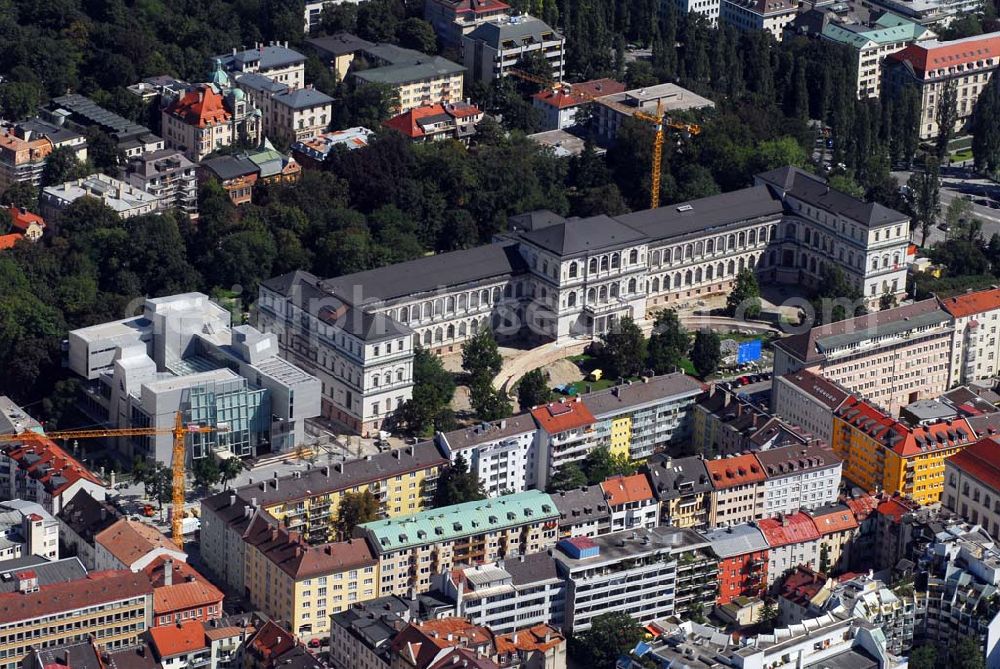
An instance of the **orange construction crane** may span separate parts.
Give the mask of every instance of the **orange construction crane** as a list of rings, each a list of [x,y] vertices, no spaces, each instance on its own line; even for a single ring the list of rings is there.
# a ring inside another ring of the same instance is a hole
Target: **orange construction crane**
[[[176,412],[174,427],[168,428],[121,428],[56,431],[45,433],[37,433],[28,431],[17,434],[0,434],[0,443],[39,441],[45,439],[74,439],[106,438],[173,434],[172,471],[172,539],[179,547],[183,548],[182,518],[184,513],[185,497],[185,462],[186,458],[185,437],[190,434],[198,434],[228,431],[226,427],[205,426],[196,424],[184,424],[182,412]]]
[[[664,116],[662,101],[658,100],[655,115],[623,105],[606,101],[602,103],[653,125],[655,131],[652,155],[651,174],[650,208],[658,208],[660,201],[660,193],[662,158],[665,128],[688,133],[695,136],[700,134],[701,129],[700,125],[676,120]],[[555,89],[559,87],[568,87],[568,94],[577,96],[590,101],[595,101],[604,96],[596,96],[584,91],[573,91],[571,84],[554,83],[550,80],[516,69],[511,69],[507,71],[516,77]]]

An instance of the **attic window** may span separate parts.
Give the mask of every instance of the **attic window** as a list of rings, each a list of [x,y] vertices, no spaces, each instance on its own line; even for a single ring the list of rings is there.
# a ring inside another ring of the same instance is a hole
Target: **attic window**
[[[462,529],[462,524],[459,522],[454,522],[453,525],[453,530],[456,531],[461,531]]]
[[[543,504],[541,508],[544,513],[550,513],[551,509],[550,505],[546,504]]]
[[[436,527],[435,528],[435,534],[439,535],[443,535],[444,531],[442,527],[438,526]]]
[[[389,545],[390,541],[387,537],[383,537],[380,539],[380,543],[384,546],[385,546]]]
[[[498,523],[498,519],[495,515],[490,515],[488,519],[490,524],[496,524]]]
[[[684,205],[677,206],[676,209],[679,212],[684,212],[691,211],[693,210],[693,206],[689,204],[682,204]]]

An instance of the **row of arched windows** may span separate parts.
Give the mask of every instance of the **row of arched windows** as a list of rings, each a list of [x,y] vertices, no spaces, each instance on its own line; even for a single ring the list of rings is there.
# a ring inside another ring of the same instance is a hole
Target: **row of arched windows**
[[[651,254],[650,264],[654,267],[662,264],[675,263],[702,258],[703,256],[734,251],[742,251],[766,243],[775,237],[777,225],[769,225],[726,235],[676,246],[671,249],[653,250]]]
[[[507,284],[502,290],[498,287],[443,297],[425,301],[418,305],[412,305],[408,307],[402,307],[388,315],[395,318],[401,323],[407,323],[435,318],[445,315],[451,315],[468,310],[474,310],[499,304],[503,297],[510,297],[515,293],[515,289],[511,284]],[[516,289],[516,297],[521,297],[522,287],[518,282]]]
[[[589,275],[621,268],[622,264],[623,256],[619,251],[614,253],[597,256],[590,258],[586,265],[588,275]],[[576,278],[581,275],[584,266],[584,262],[573,261],[569,263],[567,271],[569,278]],[[637,249],[633,249],[627,253],[627,264],[634,265],[639,263],[639,253]]]
[[[473,319],[455,324],[450,324],[432,329],[428,328],[421,333],[414,334],[414,344],[426,347],[462,339],[476,334],[483,328],[488,327],[489,317],[484,317],[479,319]]]
[[[721,261],[715,264],[711,263],[681,272],[669,273],[654,277],[650,281],[650,293],[656,293],[673,289],[678,289],[718,280],[733,278],[741,271],[745,269],[754,269],[760,255],[753,254],[747,257],[741,257],[737,260]]]

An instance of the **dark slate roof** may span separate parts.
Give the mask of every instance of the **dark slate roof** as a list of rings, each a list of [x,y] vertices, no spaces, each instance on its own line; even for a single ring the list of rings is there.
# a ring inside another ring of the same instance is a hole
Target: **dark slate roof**
[[[412,334],[412,330],[392,319],[379,314],[366,313],[360,309],[355,309],[346,302],[320,287],[322,282],[319,278],[305,271],[297,270],[262,282],[264,287],[291,299],[296,305],[329,323],[365,341],[374,342]],[[366,289],[368,284],[359,284]],[[393,268],[385,267],[386,272]]]
[[[153,651],[144,640],[141,645],[115,650],[106,650],[108,657],[106,664],[107,669],[160,669],[160,665],[155,659]]]
[[[332,35],[312,38],[306,40],[306,43],[321,54],[329,56],[336,56],[350,54],[373,46],[373,44],[354,35],[346,32],[338,32]]]
[[[306,109],[322,105],[329,105],[333,103],[333,99],[329,96],[313,88],[301,88],[290,91],[286,91],[274,96],[275,100],[293,109]]]
[[[202,161],[201,166],[208,170],[218,178],[223,181],[253,174],[258,171],[258,166],[245,156],[233,156],[220,156]]]
[[[503,563],[503,569],[511,575],[512,584],[516,586],[526,585],[559,578],[556,561],[552,556],[546,551],[506,559]]]
[[[551,494],[550,496],[560,514],[559,525],[563,527],[610,519],[610,511],[602,489],[600,485],[592,485]]]
[[[550,39],[562,39],[562,35],[554,30],[541,20],[530,17],[516,17],[515,20],[505,21],[496,21],[483,23],[470,33],[467,37],[473,40],[482,41],[491,45],[498,45],[501,41],[512,40],[518,42],[530,37],[537,42],[541,42],[543,34],[552,33]]]
[[[501,439],[535,431],[537,427],[530,412],[487,423],[479,423],[443,434],[443,437],[452,451],[458,451]]]
[[[741,524],[724,528],[713,529],[701,534],[711,543],[713,552],[719,557],[723,559],[755,552],[766,551],[769,547],[763,533],[755,525],[747,524]]]
[[[63,505],[62,510],[57,515],[58,520],[77,535],[84,541],[92,545],[94,536],[114,523],[119,519],[120,515],[112,505],[96,499],[85,490],[80,490],[70,501]]]
[[[222,522],[239,533],[244,532],[250,524],[254,517],[254,513],[247,513],[246,509],[251,506],[252,496],[245,499],[231,490],[227,490],[208,497],[201,500],[202,514],[206,511],[214,512]],[[271,518],[266,512],[259,512]]]
[[[529,231],[539,229],[560,223],[564,223],[567,219],[560,215],[547,209],[541,209],[515,215],[509,216],[508,221],[509,226],[512,231],[523,230]]]
[[[758,181],[768,183],[791,196],[814,206],[835,214],[842,215],[868,226],[873,226],[905,221],[909,218],[904,214],[873,202],[865,202],[843,192],[830,188],[824,180],[794,167],[786,166],[756,176]]]
[[[374,301],[389,300],[435,291],[441,287],[473,283],[521,273],[526,270],[526,265],[515,244],[490,244],[474,248],[427,256],[399,264],[328,279],[321,283],[322,289],[355,306],[360,306]],[[361,295],[355,295],[356,289]]]
[[[27,569],[34,571],[38,579],[39,587],[75,581],[87,577],[87,571],[78,558],[73,557],[49,562],[42,558],[35,560],[23,558],[0,562],[0,593],[12,593],[17,591],[18,583],[16,576],[18,572]]]
[[[421,57],[374,68],[356,71],[352,75],[358,79],[370,83],[381,83],[395,85],[459,74],[465,70],[464,66],[458,64],[439,56],[430,56],[420,53]]]
[[[663,501],[677,498],[683,495],[710,492],[713,488],[703,459],[697,456],[673,458],[663,453],[658,453],[649,458],[646,464],[653,490],[658,500]]]
[[[521,233],[522,238],[561,257],[571,257],[633,245],[646,241],[646,235],[636,229],[604,215],[581,219],[572,219],[537,229]]]
[[[32,649],[27,659],[35,660],[32,665],[21,665],[40,667],[46,669],[105,669],[94,643],[89,641],[67,644],[62,644],[42,649]]]
[[[652,240],[660,240],[680,238],[693,233],[701,233],[729,225],[759,218],[780,216],[783,212],[782,201],[763,185],[685,202],[618,216],[617,220],[645,234]]]
[[[599,418],[603,415],[620,412],[628,408],[650,403],[665,401],[669,398],[700,394],[704,389],[702,383],[681,372],[651,377],[645,381],[632,382],[604,390],[582,395],[581,399],[594,416]]]
[[[247,62],[259,61],[259,67],[264,70],[278,67],[282,67],[299,63],[304,63],[306,59],[302,54],[283,46],[271,45],[239,52],[215,56],[212,60],[218,59],[226,69],[242,69]]]

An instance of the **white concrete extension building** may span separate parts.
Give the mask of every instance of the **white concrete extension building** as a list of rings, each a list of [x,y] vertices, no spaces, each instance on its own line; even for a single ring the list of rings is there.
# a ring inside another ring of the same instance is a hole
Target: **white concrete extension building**
[[[462,455],[468,464],[471,471],[476,473],[486,492],[490,497],[522,492],[537,487],[539,453],[539,433],[531,414],[525,413],[490,423],[483,423],[446,433],[436,433],[435,440],[442,451],[453,461],[457,455]]]
[[[484,327],[492,328],[498,339],[528,336],[536,341],[568,342],[577,337],[596,337],[627,315],[643,326],[649,314],[670,305],[729,291],[739,271],[752,268],[763,281],[817,286],[829,263],[874,304],[885,291],[903,294],[910,223],[903,214],[829,188],[822,179],[788,166],[757,176],[755,186],[686,203],[614,217],[566,218],[545,210],[510,217],[510,230],[495,237],[494,243],[324,280],[300,271],[261,283],[257,317],[260,329],[278,334],[283,356],[323,380],[323,415],[364,434],[380,428],[382,421],[412,396],[412,349],[418,345],[441,355],[460,351],[463,342]]]

